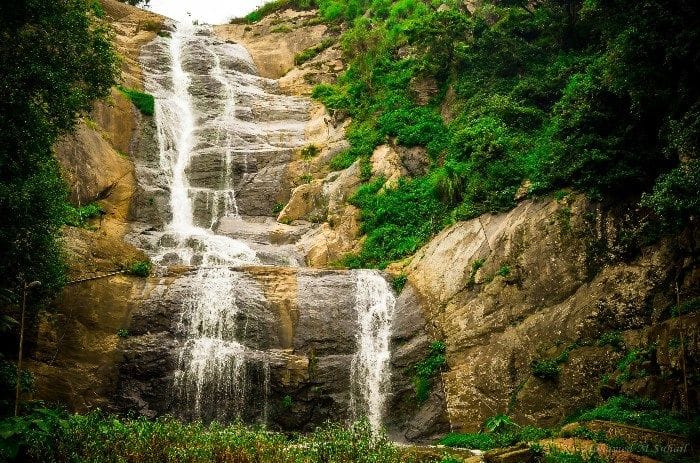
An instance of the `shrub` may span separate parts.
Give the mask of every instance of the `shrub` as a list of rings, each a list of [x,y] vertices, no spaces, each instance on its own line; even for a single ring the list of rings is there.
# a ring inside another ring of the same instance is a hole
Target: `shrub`
[[[667,432],[689,436],[696,435],[700,430],[700,420],[696,417],[695,422],[687,422],[680,413],[663,409],[653,400],[644,398],[625,396],[613,396],[603,404],[593,409],[580,413],[572,419],[578,421],[588,421],[597,419],[624,423],[663,432]]]
[[[153,116],[155,108],[155,101],[153,96],[149,94],[141,92],[121,86],[118,86],[119,91],[131,100],[132,102],[141,113],[147,116]]]
[[[398,275],[393,278],[391,283],[394,290],[398,295],[402,290],[407,282],[407,275],[402,273]]]
[[[275,204],[272,209],[272,213],[274,214],[278,214],[284,209],[285,205],[284,203],[279,202],[275,203]]]
[[[546,380],[550,380],[552,381],[558,379],[560,371],[559,363],[554,359],[540,359],[532,362],[530,366],[531,372],[536,377]]]
[[[619,351],[624,349],[625,345],[624,341],[619,331],[611,331],[604,334],[600,336],[596,342],[596,345],[601,346],[610,346]]]
[[[151,262],[147,261],[136,261],[129,265],[127,269],[127,274],[141,277],[147,277],[150,275],[152,268]]]
[[[446,362],[445,353],[446,347],[443,341],[433,341],[429,347],[429,352],[426,358],[415,366],[414,386],[417,399],[419,403],[425,402],[428,398],[431,389],[434,376],[445,366]]]
[[[320,153],[320,149],[315,145],[311,144],[301,149],[300,153],[302,158],[305,159],[310,159],[316,156]]]
[[[32,414],[0,421],[0,458],[4,461],[20,461],[30,463],[54,461],[89,461],[95,463],[105,463],[117,461],[162,462],[186,461],[191,463],[228,462],[288,463],[329,461],[363,463],[399,463],[406,460],[401,449],[389,441],[385,435],[373,433],[368,423],[363,421],[352,424],[327,424],[307,434],[290,437],[263,429],[249,428],[241,424],[223,425],[215,422],[207,425],[200,422],[184,423],[169,417],[150,420],[145,418],[127,419],[95,412],[85,415],[70,415],[61,411],[37,408]],[[437,463],[437,458],[424,463]]]
[[[77,227],[84,227],[89,219],[98,217],[104,214],[104,211],[100,205],[96,203],[91,203],[79,207],[75,207],[69,204],[66,207],[66,212],[65,223],[70,226]]]

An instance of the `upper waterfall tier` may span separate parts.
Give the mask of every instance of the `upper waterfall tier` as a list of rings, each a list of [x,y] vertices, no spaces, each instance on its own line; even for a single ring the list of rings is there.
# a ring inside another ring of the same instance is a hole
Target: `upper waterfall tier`
[[[144,48],[142,58],[146,91],[156,97],[155,129],[159,147],[158,158],[138,167],[139,183],[153,194],[148,200],[159,204],[144,204],[141,210],[154,206],[148,213],[157,215],[167,231],[180,235],[202,235],[201,229],[215,229],[222,217],[244,215],[271,215],[281,186],[286,181],[284,164],[289,161],[294,150],[304,143],[304,130],[308,115],[308,103],[305,99],[283,95],[279,91],[276,81],[259,77],[249,54],[243,46],[222,41],[213,36],[210,28],[180,25],[170,37],[159,37]]]

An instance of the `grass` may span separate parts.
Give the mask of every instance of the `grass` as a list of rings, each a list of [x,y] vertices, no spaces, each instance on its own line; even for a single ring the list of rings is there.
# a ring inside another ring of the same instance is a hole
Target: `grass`
[[[254,11],[242,18],[235,18],[230,21],[232,24],[245,23],[255,23],[267,16],[278,11],[289,8],[297,10],[309,10],[314,6],[314,2],[311,0],[275,0],[264,4]]]
[[[572,417],[571,421],[588,421],[596,419],[623,423],[662,432],[666,432],[688,436],[697,436],[700,432],[700,418],[696,417],[694,421],[690,423],[684,419],[681,414],[663,409],[654,400],[642,398],[625,396],[616,396],[610,398],[603,404],[593,409],[581,413]]]
[[[309,144],[300,150],[301,157],[306,160],[311,159],[315,157],[320,153],[320,149],[315,145],[313,144]]]
[[[0,421],[0,460],[31,463],[46,462],[81,461],[96,463],[126,462],[253,463],[303,463],[326,462],[381,463],[419,462],[401,451],[382,434],[373,435],[367,422],[358,422],[349,426],[345,424],[327,424],[308,434],[289,437],[283,434],[238,424],[226,425],[219,424],[185,423],[167,417],[150,420],[145,418],[125,419],[96,412],[85,415],[71,415],[51,409],[40,409],[27,416]]]
[[[553,432],[548,429],[531,426],[527,426],[521,427],[511,422],[509,426],[504,426],[493,432],[488,431],[475,433],[450,433],[439,440],[439,444],[450,447],[474,449],[484,451],[496,448],[509,447],[521,442],[529,443],[553,436]]]
[[[128,97],[141,113],[148,116],[154,116],[155,106],[154,98],[152,95],[121,86],[117,86],[118,90],[127,97]]]
[[[294,58],[294,63],[298,66],[312,59],[331,46],[335,42],[335,38],[325,38],[318,44],[303,51],[296,54]]]
[[[392,279],[391,283],[392,287],[397,294],[401,293],[407,282],[407,275],[403,273],[392,278]]]

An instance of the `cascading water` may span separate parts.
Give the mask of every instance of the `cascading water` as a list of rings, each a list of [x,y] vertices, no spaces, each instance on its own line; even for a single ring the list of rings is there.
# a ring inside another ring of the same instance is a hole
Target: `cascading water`
[[[376,270],[358,270],[357,275],[355,308],[358,316],[358,332],[357,336],[358,348],[352,362],[351,371],[351,407],[354,419],[366,416],[373,430],[377,431],[381,426],[385,408],[386,397],[390,389],[390,345],[391,329],[394,312],[395,298],[387,282]]]
[[[239,217],[240,205],[238,195],[246,192],[249,164],[256,168],[271,157],[287,155],[304,143],[304,121],[308,114],[308,105],[302,99],[281,95],[274,81],[257,76],[255,66],[244,47],[213,38],[209,27],[181,24],[169,38],[160,37],[144,52],[145,88],[156,97],[155,118],[159,151],[159,172],[147,171],[147,179],[162,178],[169,195],[170,219],[150,249],[153,261],[163,266],[181,264],[195,267],[187,282],[179,328],[180,346],[174,378],[174,392],[178,412],[184,419],[225,420],[238,418],[266,423],[270,409],[268,398],[271,393],[271,364],[279,362],[281,351],[265,350],[258,336],[247,334],[252,307],[245,302],[252,288],[239,267],[265,263],[248,243],[215,232],[226,215],[243,225],[245,217]],[[357,316],[357,349],[350,368],[351,383],[350,406],[354,418],[367,417],[373,429],[380,429],[390,382],[390,333],[395,301],[391,289],[379,272],[362,270],[355,272],[355,312]]]
[[[245,334],[237,325],[238,307],[236,303],[237,275],[230,267],[256,263],[256,253],[244,242],[216,234],[212,230],[221,215],[238,215],[231,177],[233,146],[240,123],[236,118],[233,79],[222,66],[222,54],[237,54],[236,59],[249,62],[246,51],[210,41],[207,28],[197,28],[183,24],[179,26],[170,39],[163,39],[170,65],[161,75],[152,71],[146,78],[146,90],[156,97],[156,123],[159,143],[161,168],[170,181],[170,202],[172,218],[161,241],[176,243],[158,251],[153,260],[159,263],[167,258],[167,263],[172,263],[174,254],[182,264],[197,265],[190,292],[184,303],[181,325],[186,337],[179,356],[178,368],[175,374],[175,392],[184,407],[183,415],[192,418],[241,418],[250,384],[246,379],[249,367],[258,365],[266,378],[270,378],[267,353],[247,347],[239,337]],[[187,53],[198,53],[200,48],[209,53],[214,64],[205,78],[210,77],[224,89],[221,95],[222,109],[217,115],[198,112],[192,95],[193,77],[202,78],[186,71]],[[187,174],[193,158],[203,141],[209,140],[222,159],[221,183],[212,188],[191,187]],[[206,195],[210,211],[209,230],[195,224],[195,199],[202,194]],[[259,394],[265,401],[270,390],[265,383]],[[261,419],[266,420],[265,405]]]

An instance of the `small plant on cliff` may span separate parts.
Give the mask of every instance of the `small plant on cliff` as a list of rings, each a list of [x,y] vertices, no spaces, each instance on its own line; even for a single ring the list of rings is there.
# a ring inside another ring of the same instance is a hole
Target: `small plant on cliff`
[[[284,209],[285,205],[285,204],[281,202],[276,202],[272,209],[272,213],[274,214],[278,214]]]
[[[420,404],[428,399],[433,383],[433,378],[446,364],[445,352],[446,347],[443,341],[435,341],[430,344],[428,356],[422,361],[417,364],[415,368],[416,372],[414,378],[414,383],[416,398]]]
[[[500,414],[494,416],[487,419],[484,424],[484,428],[489,432],[503,432],[511,429],[515,427],[519,427],[511,418],[504,414]]]
[[[100,205],[96,203],[90,203],[83,206],[76,207],[71,205],[67,205],[66,216],[65,221],[67,225],[75,227],[84,227],[89,219],[95,218],[104,214],[104,211]]]
[[[596,342],[596,345],[600,347],[606,346],[610,346],[619,351],[624,350],[625,344],[623,339],[619,331],[611,331],[607,332],[600,336]]]
[[[294,63],[298,66],[312,59],[318,55],[333,44],[336,41],[332,38],[324,38],[320,43],[301,52],[296,54],[294,58]]]
[[[403,273],[394,277],[391,282],[393,288],[396,293],[398,294],[401,292],[405,285],[407,281],[407,275]]]
[[[282,407],[286,409],[288,409],[292,407],[293,403],[291,396],[287,395],[285,395],[282,399]]]
[[[505,264],[501,266],[497,272],[497,275],[502,276],[500,277],[506,278],[511,274],[511,270],[509,266]]]
[[[147,277],[150,275],[152,268],[151,262],[147,261],[136,261],[129,265],[127,269],[127,274],[142,277]]]
[[[125,338],[129,337],[130,334],[128,330],[124,328],[122,328],[117,331],[117,336],[121,338]]]
[[[128,88],[122,86],[118,86],[119,91],[131,100],[132,102],[142,114],[153,117],[155,108],[155,101],[152,95]]]
[[[319,154],[320,153],[320,149],[315,145],[314,144],[310,144],[301,149],[300,153],[303,160],[304,159],[309,159],[313,158]]]
[[[554,381],[554,380],[558,379],[560,372],[560,368],[558,364],[555,359],[539,359],[532,362],[530,366],[532,374],[537,377],[546,380]]]

